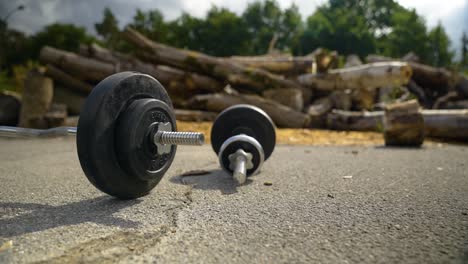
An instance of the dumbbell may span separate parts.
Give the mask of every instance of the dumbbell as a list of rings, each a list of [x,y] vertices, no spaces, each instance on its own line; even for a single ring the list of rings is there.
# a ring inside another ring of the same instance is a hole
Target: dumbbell
[[[275,148],[276,136],[274,123],[268,115],[262,110],[256,106],[242,104],[233,106],[226,109],[220,113],[214,122],[211,132],[211,144],[214,151],[218,156],[221,167],[229,173],[231,173],[239,185],[245,183],[247,177],[256,174],[261,169],[263,162],[269,158]]]
[[[176,145],[202,145],[204,141],[204,135],[200,133],[188,132],[176,132],[176,122],[172,103],[164,87],[155,79],[148,75],[135,72],[122,72],[110,76],[102,81],[91,91],[81,111],[77,128],[57,128],[50,130],[32,130],[17,128],[0,128],[3,134],[16,132],[25,134],[30,133],[34,135],[46,135],[50,133],[69,134],[76,134],[76,142],[78,155],[81,166],[86,176],[95,187],[108,194],[123,199],[134,199],[148,194],[159,182],[172,163],[176,152]]]

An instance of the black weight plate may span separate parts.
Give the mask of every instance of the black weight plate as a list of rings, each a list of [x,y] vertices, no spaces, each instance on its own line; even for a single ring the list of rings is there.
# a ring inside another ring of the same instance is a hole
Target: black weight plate
[[[177,146],[172,144],[170,153],[158,155],[157,148],[154,142],[153,137],[157,130],[157,123],[171,123],[171,131],[175,131],[175,127],[176,121],[171,113],[172,112],[167,104],[159,100],[151,98],[133,100],[131,104],[120,116],[117,124],[116,149],[120,166],[130,175],[134,175],[144,181],[155,179],[161,179],[171,163]]]
[[[90,182],[100,190],[110,195],[125,199],[137,198],[147,194],[160,182],[158,178],[145,181],[133,175],[128,174],[120,165],[116,152],[116,144],[120,144],[116,139],[117,122],[120,116],[134,100],[145,98],[152,98],[160,100],[166,103],[173,110],[171,101],[164,87],[156,80],[149,75],[133,72],[123,72],[110,76],[99,83],[89,95],[82,109],[77,130],[77,150],[81,166]],[[173,119],[173,113],[170,113]]]
[[[252,105],[240,104],[228,108],[219,114],[213,125],[211,132],[211,142],[213,150],[218,154],[221,146],[227,139],[234,135],[245,134],[254,138],[261,144],[265,155],[265,160],[267,160],[274,150],[276,140],[275,125],[269,116],[261,109]]]

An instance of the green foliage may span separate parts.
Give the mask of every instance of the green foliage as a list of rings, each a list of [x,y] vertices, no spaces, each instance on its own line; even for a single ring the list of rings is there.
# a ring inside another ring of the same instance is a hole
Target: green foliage
[[[224,8],[212,7],[203,23],[201,23],[200,34],[198,41],[202,44],[201,50],[207,53],[219,56],[229,56],[239,54],[245,54],[248,48],[248,33],[244,21],[235,14]]]
[[[33,58],[37,58],[41,48],[46,45],[65,50],[75,52],[79,50],[80,43],[88,44],[94,41],[94,37],[87,34],[85,28],[76,26],[72,24],[60,24],[56,23],[47,26],[41,31],[34,36],[32,38],[34,54],[33,53]]]
[[[468,37],[466,33],[467,32],[463,32],[463,35],[461,41],[461,56],[462,54],[461,65],[467,67],[468,67]]]
[[[6,71],[2,71],[1,73],[0,71],[0,92],[5,91],[15,91],[16,89],[14,80],[10,77]]]
[[[95,24],[95,28],[97,33],[103,38],[105,45],[111,48],[112,49],[116,48],[119,44],[120,37],[119,36],[118,20],[117,19],[112,12],[110,8],[109,9],[108,7],[104,9],[103,14],[103,18],[102,22],[98,23]]]
[[[429,63],[435,66],[444,66],[452,64],[452,60],[454,55],[452,51],[450,51],[450,40],[441,24],[440,23],[433,29],[428,33],[429,43],[428,41],[429,46],[428,63]]]
[[[319,47],[338,51],[340,55],[358,54],[361,58],[374,53],[398,58],[413,50],[424,62],[437,66],[447,66],[453,63],[453,52],[449,50],[450,42],[444,29],[440,24],[431,30],[427,30],[425,21],[413,10],[404,8],[394,0],[328,0],[304,21],[296,5],[283,9],[276,0],[257,0],[250,3],[240,16],[226,9],[213,6],[204,18],[198,18],[186,13],[171,21],[166,21],[160,10],[137,10],[132,21],[127,25],[136,29],[150,39],[176,47],[194,50],[217,56],[246,55],[261,55],[267,53],[272,39],[276,40],[274,50],[300,55],[307,54]],[[24,64],[29,60],[37,60],[40,49],[45,45],[71,51],[77,51],[80,43],[88,43],[97,40],[80,27],[69,24],[51,24],[33,36],[27,36],[23,33],[8,29],[7,24],[0,20],[0,70],[7,70],[12,75],[13,65]],[[109,8],[105,8],[101,21],[94,25],[102,45],[110,49],[126,52],[134,52],[134,48],[121,38],[118,19]],[[465,33],[462,42],[462,61],[456,65],[462,70],[468,66],[468,38]]]
[[[329,49],[337,50],[341,54],[349,55],[354,53],[363,56],[374,52],[376,47],[376,41],[364,17],[359,15],[351,9],[340,7],[323,6],[318,8],[316,12],[307,19],[307,26],[302,38],[302,45],[306,53],[310,52],[319,47],[325,47]]]
[[[417,14],[415,10],[408,10],[403,8],[399,8],[392,14],[391,25],[392,25],[390,33],[379,40],[380,52],[387,56],[399,58],[411,51],[413,51],[425,62],[429,60],[429,40],[424,20]]]
[[[162,14],[159,10],[152,10],[145,12],[139,9],[138,8],[134,17],[133,18],[133,22],[129,25],[134,28],[151,39],[160,42],[167,42],[169,30],[169,27],[167,23],[165,23],[164,18]]]
[[[268,50],[269,45],[274,36],[276,35],[278,39],[276,48],[283,51],[292,51],[296,53],[301,52],[300,43],[300,36],[303,30],[301,17],[298,10],[297,6],[293,5],[284,11],[280,8],[277,2],[273,0],[267,0],[263,1],[258,1],[250,3],[242,15],[242,18],[246,25],[249,36],[249,54],[265,54]]]

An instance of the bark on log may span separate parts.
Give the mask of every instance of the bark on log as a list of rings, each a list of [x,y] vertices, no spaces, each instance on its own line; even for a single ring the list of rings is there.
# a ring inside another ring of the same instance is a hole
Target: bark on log
[[[331,98],[329,97],[325,97],[317,100],[307,107],[305,112],[308,114],[311,120],[310,123],[310,128],[324,128],[326,124],[326,117],[329,112],[333,109],[333,103]]]
[[[356,131],[382,131],[382,123],[383,111],[368,112],[366,111],[361,112],[349,111],[338,110],[334,110],[327,115],[327,128],[333,130]]]
[[[298,82],[303,85],[315,88],[315,89],[323,91],[343,90],[350,89],[375,89],[379,87],[391,85],[402,85],[408,83],[411,76],[411,69],[407,63],[399,62],[385,62],[381,63],[377,63],[367,64],[360,66],[342,69],[332,70],[327,73],[321,74],[306,74],[298,77]]]
[[[46,69],[45,75],[53,79],[57,84],[68,87],[73,90],[79,92],[85,93],[89,93],[93,88],[93,86],[86,83],[82,81],[77,79],[70,75],[62,71],[56,67],[50,64],[47,64]]]
[[[193,109],[206,110],[216,112],[220,112],[228,107],[238,104],[250,104],[258,107],[262,109],[270,116],[277,126],[281,127],[300,128],[309,126],[310,118],[305,114],[294,110],[271,100],[265,99],[255,95],[238,95],[238,96],[223,94],[209,94],[205,95],[198,95],[194,97],[189,101],[188,106]]]
[[[447,92],[447,88],[453,86],[454,78],[450,72],[443,68],[437,68],[412,61],[408,61],[408,63],[412,69],[413,73],[412,78],[418,85],[424,88],[434,90],[440,90],[440,92],[445,93]],[[383,62],[400,61],[396,59],[375,55],[370,55],[365,58],[368,63],[377,62]]]
[[[47,128],[47,123],[44,118],[51,105],[53,96],[53,80],[44,76],[37,68],[29,72],[26,77],[24,83],[24,88],[22,96],[22,102],[19,125],[20,127],[35,128]]]
[[[431,108],[432,103],[428,98],[425,93],[423,88],[418,85],[414,80],[410,80],[408,84],[406,86],[409,91],[414,95],[415,95],[418,100],[422,106],[423,105],[426,108]]]
[[[424,120],[425,136],[432,137],[466,141],[468,140],[468,109],[462,110],[422,110],[421,112]],[[383,126],[382,121],[384,115],[384,111],[363,112],[347,111],[333,110],[327,117],[327,128],[337,130],[360,131],[382,131]]]
[[[468,109],[468,100],[459,100],[457,101],[453,101],[445,103],[443,106],[444,109]]]
[[[346,56],[346,61],[344,67],[345,68],[359,66],[363,64],[361,60],[358,55],[354,54],[353,54]]]
[[[131,28],[127,28],[124,32],[123,35],[126,40],[135,46],[146,51],[145,55],[146,59],[151,60],[152,62],[164,64],[189,71],[193,71],[203,73],[219,79],[228,81],[232,86],[241,86],[246,87],[257,92],[272,88],[300,88],[300,85],[295,82],[270,73],[264,70],[247,67],[241,65],[233,62],[228,59],[221,59],[201,53],[192,51],[179,49],[155,42],[150,40]]]
[[[61,50],[46,46],[47,47],[42,48],[40,54],[39,59],[41,63],[48,64],[52,64],[65,71],[75,77],[80,79],[98,82],[112,74],[116,72],[116,70],[113,65],[109,63],[105,63],[100,61],[88,58],[69,52]]]
[[[270,72],[282,75],[295,75],[307,73],[312,71],[312,66],[315,62],[315,58],[309,57],[303,57],[281,56],[254,56],[250,57],[246,56],[233,56],[228,59],[234,62],[246,66],[263,69]]]
[[[18,123],[21,105],[21,103],[18,97],[2,92],[0,94],[0,126],[16,126]]]
[[[418,147],[422,145],[424,141],[424,120],[420,111],[420,106],[416,100],[412,100],[405,102],[392,104],[386,106],[384,113],[383,123],[385,144],[388,146],[414,146]]]
[[[68,113],[75,115],[79,115],[86,99],[86,95],[84,94],[78,93],[62,86],[56,86],[54,89],[54,93],[53,102],[59,104],[63,104],[67,106],[67,109]]]
[[[68,115],[67,112],[67,106],[63,104],[52,104],[49,110],[45,115],[45,117],[44,117],[47,122],[49,128],[64,126]]]
[[[426,133],[428,136],[442,138],[458,140],[468,141],[468,110],[467,109],[463,110],[424,110],[422,111],[424,119]]]
[[[165,86],[169,86],[172,82],[176,82],[186,85],[187,90],[200,92],[220,92],[224,86],[222,83],[210,77],[190,72],[187,72],[167,66],[148,64],[129,55],[111,51],[95,44],[90,44],[87,48],[85,53],[92,58],[113,64],[115,69],[119,71],[136,71],[150,75],[157,79]]]
[[[181,121],[197,122],[208,121],[214,121],[216,118],[218,114],[214,112],[203,111],[195,110],[175,109],[176,120]]]
[[[432,107],[434,109],[447,109],[448,104],[452,101],[456,99],[459,99],[459,95],[456,91],[452,91],[443,96],[438,98],[435,102]]]
[[[267,90],[263,92],[263,97],[277,102],[281,104],[289,107],[297,111],[301,112],[304,108],[304,104],[302,92],[300,89],[273,89],[271,90]]]

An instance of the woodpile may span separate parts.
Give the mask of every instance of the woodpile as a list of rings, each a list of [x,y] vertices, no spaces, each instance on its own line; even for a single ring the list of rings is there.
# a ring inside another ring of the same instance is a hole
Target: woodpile
[[[159,80],[168,91],[176,108],[176,115],[179,120],[190,121],[212,121],[219,112],[232,105],[246,103],[260,107],[269,114],[278,127],[301,128],[320,128],[342,130],[380,131],[393,136],[393,131],[424,130],[426,135],[466,140],[467,136],[460,131],[466,131],[467,119],[466,113],[438,109],[451,109],[468,108],[468,82],[467,78],[443,68],[436,68],[417,62],[413,53],[401,59],[394,59],[371,55],[366,58],[366,64],[356,55],[347,55],[343,68],[338,68],[338,54],[321,48],[305,56],[297,56],[272,53],[261,56],[246,56],[216,57],[198,52],[173,47],[152,41],[133,29],[127,28],[122,33],[122,37],[134,50],[132,54],[112,51],[95,44],[82,45],[77,54],[50,47],[43,47],[40,54],[40,61],[45,67],[44,71],[28,78],[24,91],[30,95],[24,94],[20,120],[20,126],[47,126],[60,123],[65,115],[79,115],[86,96],[99,81],[112,74],[123,71],[136,71],[148,74]],[[398,111],[387,105],[396,103],[403,105],[412,98],[417,98],[417,104],[424,109],[414,112],[412,108]],[[405,120],[414,118],[418,120],[411,129]],[[49,120],[46,125],[31,123],[35,120]],[[28,111],[33,102],[41,109]]]

